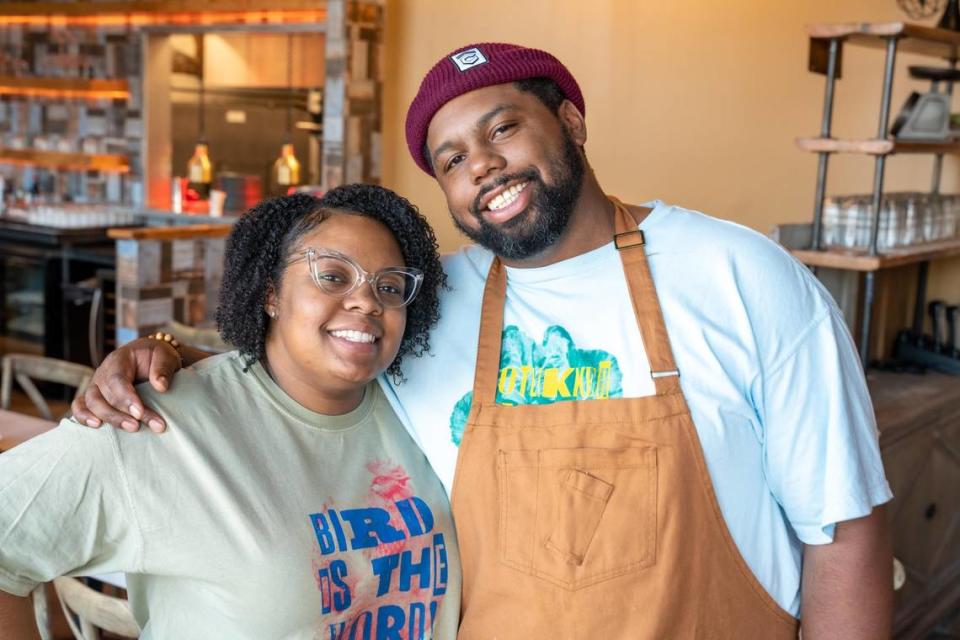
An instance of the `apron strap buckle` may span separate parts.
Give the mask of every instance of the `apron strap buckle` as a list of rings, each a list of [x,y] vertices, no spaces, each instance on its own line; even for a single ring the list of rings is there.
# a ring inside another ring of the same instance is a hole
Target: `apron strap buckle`
[[[675,376],[679,378],[680,374],[679,370],[675,370],[651,372],[651,377],[654,379],[670,377]]]
[[[642,230],[637,229],[629,231],[615,234],[614,240],[617,251],[635,247],[640,247],[645,245],[645,238]],[[631,241],[627,237],[629,236],[637,236]]]

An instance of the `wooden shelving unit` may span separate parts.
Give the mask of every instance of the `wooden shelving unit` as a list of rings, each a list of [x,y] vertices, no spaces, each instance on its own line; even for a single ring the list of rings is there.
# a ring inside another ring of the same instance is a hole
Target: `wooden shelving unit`
[[[846,251],[837,249],[825,250],[791,250],[791,254],[806,265],[811,266],[865,272],[873,272],[885,269],[920,263],[960,255],[960,239],[946,241],[890,250],[882,254],[870,255],[865,251]]]
[[[14,95],[32,97],[96,99],[129,99],[130,91],[126,80],[114,79],[55,78],[0,76],[0,95]]]
[[[70,153],[64,152],[0,148],[0,163],[11,163],[80,171],[100,171],[118,173],[125,173],[129,171],[128,157],[121,155]]]
[[[923,334],[927,275],[931,261],[960,254],[960,238],[878,252],[877,241],[887,158],[895,154],[930,154],[934,160],[931,193],[938,193],[943,155],[960,153],[960,142],[899,142],[888,137],[896,56],[899,50],[943,60],[953,69],[960,58],[960,33],[901,22],[872,24],[825,24],[809,26],[811,70],[826,76],[822,123],[819,137],[797,139],[799,148],[819,155],[811,248],[791,252],[809,266],[852,271],[862,273],[862,314],[860,320],[860,356],[865,367],[870,364],[870,331],[877,271],[908,265],[918,265],[918,280],[912,330],[901,334],[897,344],[907,344],[905,360],[923,363],[926,353],[917,339]],[[892,526],[894,554],[906,566],[907,582],[895,595],[893,638],[925,638],[937,621],[955,609],[960,596],[960,556],[957,552],[956,506],[957,496],[955,445],[957,441],[957,377],[934,374],[924,375],[896,374],[873,370],[867,373],[881,434],[881,450],[895,496],[887,511]],[[829,158],[836,153],[861,154],[875,162],[870,246],[866,251],[822,250],[819,242]],[[860,140],[837,138],[831,132],[835,81],[841,76],[841,52],[844,44],[884,49],[886,54],[877,132],[873,139]],[[952,95],[953,85],[947,82],[947,93]]]
[[[903,22],[890,22],[886,23],[849,23],[808,25],[806,31],[811,40],[823,40],[840,39],[848,44],[883,49],[890,38],[896,38],[898,51],[918,54],[950,60],[960,58],[960,33],[948,30]]]
[[[796,143],[799,148],[805,151],[817,153],[838,153],[876,155],[911,154],[960,154],[960,141],[952,142],[942,142],[938,141],[924,142],[913,141],[907,142],[890,139],[849,139],[810,137],[796,138]]]
[[[870,337],[876,275],[876,271],[912,264],[920,265],[913,328],[919,336],[923,331],[927,273],[930,261],[960,254],[960,239],[910,247],[879,253],[877,245],[880,213],[883,205],[886,158],[896,154],[929,154],[935,158],[931,192],[938,193],[943,155],[960,153],[960,141],[900,142],[888,136],[891,108],[891,98],[897,52],[901,51],[947,60],[951,68],[956,68],[960,53],[960,32],[900,22],[874,23],[817,24],[806,27],[810,43],[809,70],[826,76],[822,123],[819,136],[798,138],[795,143],[802,150],[819,155],[813,221],[812,246],[804,249],[792,249],[793,255],[809,266],[856,271],[864,274],[863,303],[860,321],[860,357],[865,368],[870,364]],[[820,244],[826,181],[830,156],[837,153],[866,155],[875,161],[872,201],[871,241],[868,250],[859,252],[835,249],[824,250]],[[878,129],[875,137],[867,139],[845,139],[832,136],[832,119],[835,84],[841,75],[842,48],[845,44],[884,49],[886,53]],[[948,93],[952,95],[953,83],[947,83]]]

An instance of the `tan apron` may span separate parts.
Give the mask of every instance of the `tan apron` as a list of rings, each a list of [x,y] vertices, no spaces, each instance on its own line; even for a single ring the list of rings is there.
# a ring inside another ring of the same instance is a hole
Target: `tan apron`
[[[694,425],[685,401],[643,247],[643,236],[625,207],[616,201],[616,241],[656,387],[655,396],[533,405],[509,406],[495,404],[507,275],[499,258],[492,263],[484,293],[472,406],[460,448],[452,502],[463,564],[463,607],[459,638],[464,639],[629,639],[744,638],[771,640],[797,638],[799,622],[778,606],[754,577],[732,540],[716,500]]]

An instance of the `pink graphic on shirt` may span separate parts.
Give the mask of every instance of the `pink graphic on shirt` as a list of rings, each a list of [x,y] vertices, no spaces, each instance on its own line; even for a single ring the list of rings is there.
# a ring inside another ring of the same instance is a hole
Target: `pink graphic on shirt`
[[[371,476],[365,506],[352,508],[337,508],[330,499],[319,512],[309,515],[318,542],[311,563],[315,581],[321,595],[322,633],[316,637],[326,640],[348,640],[352,638],[400,638],[404,640],[419,640],[428,637],[441,600],[446,591],[448,575],[447,552],[443,533],[434,531],[434,515],[426,502],[415,495],[410,478],[402,466],[387,460],[374,460],[364,466]]]
[[[396,502],[411,499],[413,493],[409,486],[410,478],[401,466],[382,460],[378,460],[367,463],[366,468],[373,476],[370,487],[369,497],[371,506],[378,506],[385,509],[390,515],[390,525],[395,528],[403,530],[404,526]],[[377,555],[401,552],[405,547],[406,540],[389,543],[381,543],[376,550]]]

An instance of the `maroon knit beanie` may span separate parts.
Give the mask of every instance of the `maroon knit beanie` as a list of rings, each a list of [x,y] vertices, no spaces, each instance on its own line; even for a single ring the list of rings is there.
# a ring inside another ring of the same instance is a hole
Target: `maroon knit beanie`
[[[438,110],[450,100],[468,92],[488,86],[541,77],[552,79],[567,99],[577,107],[581,114],[585,114],[584,100],[578,84],[564,65],[552,55],[544,51],[506,43],[478,43],[460,48],[440,60],[425,76],[416,95],[409,108],[406,119],[406,137],[409,150],[416,164],[428,174],[435,175],[422,154],[430,122]]]

